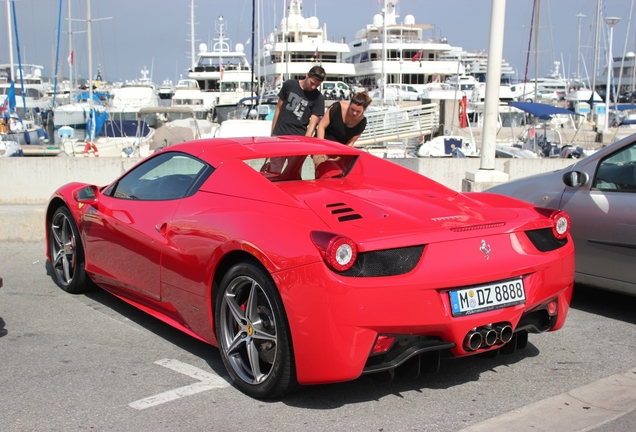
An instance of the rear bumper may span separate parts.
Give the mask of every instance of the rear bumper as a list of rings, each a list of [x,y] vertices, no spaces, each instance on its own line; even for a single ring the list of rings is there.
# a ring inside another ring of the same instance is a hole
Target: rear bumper
[[[363,374],[394,368],[410,358],[426,352],[447,350],[454,356],[465,356],[492,350],[503,345],[499,343],[472,351],[464,348],[465,337],[471,330],[496,323],[508,323],[513,331],[535,333],[557,330],[563,326],[568,312],[573,289],[574,249],[569,245],[550,259],[533,268],[520,269],[517,274],[509,272],[493,272],[490,278],[481,281],[457,276],[446,278],[463,280],[469,285],[496,281],[518,276],[523,277],[526,294],[526,303],[467,316],[452,317],[448,290],[460,287],[456,282],[443,284],[433,278],[425,279],[424,269],[416,269],[408,275],[394,277],[362,278],[341,277],[328,270],[322,262],[273,274],[282,296],[291,330],[298,379],[301,384],[312,384],[352,380]],[[372,350],[378,335],[397,335],[408,340],[401,352],[395,352],[389,360],[373,360]],[[559,303],[557,311],[553,316],[546,312],[547,304],[555,300]]]

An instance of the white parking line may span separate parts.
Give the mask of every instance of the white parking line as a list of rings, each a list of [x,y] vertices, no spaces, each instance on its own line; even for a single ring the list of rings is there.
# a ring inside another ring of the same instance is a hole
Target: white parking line
[[[155,395],[129,403],[129,406],[135,409],[140,410],[148,408],[187,396],[214,389],[226,388],[230,385],[228,381],[213,373],[207,372],[185,363],[172,359],[163,359],[155,362],[155,363],[198,380],[199,382]]]
[[[535,403],[463,429],[459,432],[490,432],[494,430],[535,431],[558,431],[562,432],[591,430],[596,427],[614,420],[636,409],[636,368],[622,374],[617,374],[590,384]]]

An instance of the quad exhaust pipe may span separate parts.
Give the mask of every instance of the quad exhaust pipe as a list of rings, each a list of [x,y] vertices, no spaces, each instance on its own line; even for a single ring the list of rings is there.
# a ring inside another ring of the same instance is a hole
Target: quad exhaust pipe
[[[467,351],[474,351],[480,348],[487,348],[497,344],[504,344],[510,342],[513,337],[513,330],[510,324],[506,323],[497,323],[475,328],[468,332],[464,340],[464,349]]]

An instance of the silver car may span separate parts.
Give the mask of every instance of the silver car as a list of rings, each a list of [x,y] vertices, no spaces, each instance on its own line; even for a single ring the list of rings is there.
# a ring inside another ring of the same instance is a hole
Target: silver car
[[[532,176],[495,186],[486,191],[514,197],[544,207],[565,210],[571,217],[571,234],[575,244],[576,262],[575,280],[580,283],[636,296],[636,133],[595,153],[562,170]]]

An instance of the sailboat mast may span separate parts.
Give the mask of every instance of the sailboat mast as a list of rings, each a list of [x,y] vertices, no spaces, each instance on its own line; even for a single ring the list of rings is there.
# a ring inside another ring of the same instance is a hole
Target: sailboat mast
[[[383,30],[382,45],[382,67],[381,71],[382,81],[382,96],[381,103],[383,107],[386,102],[386,80],[387,80],[385,67],[387,54],[386,50],[387,28],[387,0],[384,0],[383,15]]]
[[[251,73],[251,79],[250,83],[251,95],[253,97],[255,93],[254,92],[254,46],[256,42],[255,27],[255,23],[256,5],[255,0],[252,0],[252,17],[251,40],[251,57],[250,61]]]
[[[59,75],[59,50],[61,30],[61,21],[63,6],[63,0],[59,0],[58,18],[56,36],[56,40],[55,61],[54,66],[55,70],[54,75],[54,82],[53,93],[52,106],[55,107],[56,103]]]
[[[284,8],[285,30],[284,34],[285,40],[285,76],[283,81],[289,79],[289,40],[289,25],[288,21],[289,17],[288,9],[286,0],[283,0]]]
[[[92,70],[92,32],[90,5],[90,0],[87,0],[87,32],[88,54],[88,77],[89,99],[89,118],[92,119],[91,124],[91,128],[89,134],[89,141],[92,141],[94,137],[95,123],[94,113],[93,106],[93,93]]]
[[[11,14],[11,8],[9,0],[6,0],[7,16],[7,25],[8,39],[9,47],[10,69],[10,81],[14,81],[14,69],[13,46],[12,37]]]
[[[73,91],[74,87],[73,76],[74,58],[74,54],[72,48],[72,23],[71,6],[72,0],[68,0],[68,32],[69,42],[68,40],[69,46],[69,81],[70,85],[69,96],[69,103],[73,103]]]
[[[577,59],[577,79],[581,81],[582,81],[581,70],[580,72],[581,54],[581,19],[586,17],[587,16],[581,13],[577,13],[579,14],[575,15],[578,19],[578,38]]]
[[[535,74],[534,97],[533,95],[534,102],[537,102],[538,82],[539,74],[538,70],[539,66],[539,52],[540,18],[540,0],[536,0],[536,6],[535,29]]]
[[[190,15],[190,29],[191,35],[190,33],[191,51],[191,69],[193,72],[196,65],[195,62],[195,36],[194,31],[195,33],[194,24],[194,0],[191,0]]]
[[[597,0],[596,4],[595,21],[595,31],[594,52],[593,73],[592,78],[592,82],[591,91],[592,89],[591,103],[594,104],[595,98],[596,85],[596,81],[598,66],[598,51],[600,20],[600,15],[601,11],[600,4],[600,0]]]

